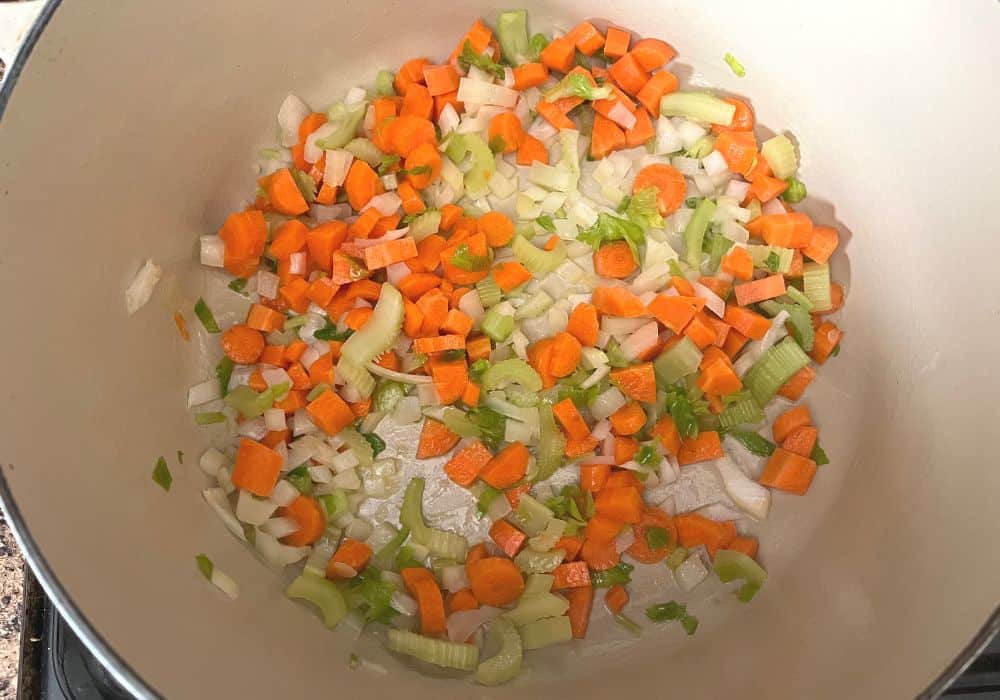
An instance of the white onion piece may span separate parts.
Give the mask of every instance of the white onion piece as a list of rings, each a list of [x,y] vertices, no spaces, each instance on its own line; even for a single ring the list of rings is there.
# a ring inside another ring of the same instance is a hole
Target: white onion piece
[[[208,448],[201,456],[199,460],[199,465],[202,470],[210,476],[216,476],[219,467],[225,466],[228,461],[223,453],[215,448]]]
[[[729,169],[727,163],[721,152],[714,150],[708,155],[700,160],[705,171],[710,177],[724,173]]]
[[[441,572],[443,588],[449,592],[454,593],[469,587],[469,582],[464,565],[447,566],[442,568]]]
[[[619,337],[634,333],[640,328],[650,322],[645,318],[640,318],[605,316],[601,320],[600,329],[614,336]]]
[[[289,506],[301,493],[289,482],[285,480],[279,480],[276,485],[269,499],[279,506]]]
[[[701,557],[698,553],[694,553],[687,558],[682,564],[675,569],[673,575],[679,587],[685,592],[689,592],[702,582],[708,575],[708,571],[703,562]]]
[[[598,395],[590,405],[591,414],[595,419],[600,420],[607,418],[626,404],[627,400],[620,390],[615,387],[610,388]],[[588,380],[592,377],[602,370],[596,370]]]
[[[335,472],[340,473],[356,467],[359,463],[357,456],[352,450],[346,450],[335,455],[330,462],[330,466]]]
[[[257,274],[257,289],[260,296],[273,299],[277,296],[280,279],[276,274],[261,269]]]
[[[270,518],[260,526],[260,530],[278,539],[280,539],[288,535],[298,531],[300,527],[298,522],[292,518],[284,517]]]
[[[237,434],[241,436],[249,437],[255,440],[260,440],[267,434],[267,428],[263,417],[259,417],[254,419],[245,421],[237,427]]]
[[[537,117],[530,126],[527,133],[537,139],[544,143],[549,141],[557,135],[558,130],[542,117]]]
[[[224,490],[220,488],[211,488],[203,490],[202,494],[204,499],[212,508],[230,532],[240,540],[247,541],[242,526],[235,516],[231,508],[226,494]]]
[[[402,201],[400,196],[394,192],[386,192],[372,198],[362,210],[364,211],[370,208],[374,208],[383,216],[389,216],[395,213],[401,205]]]
[[[236,581],[213,564],[210,582],[231,599],[237,599],[239,595],[239,589]]]
[[[591,432],[592,437],[600,441],[604,440],[610,433],[611,427],[609,420],[604,419],[597,422],[594,426]]]
[[[286,383],[290,385],[292,381],[287,372],[281,368],[271,368],[262,370],[261,375],[268,387],[271,387]]]
[[[732,197],[740,202],[744,201],[749,193],[750,183],[740,180],[734,178],[728,183],[724,194],[729,197]]]
[[[333,479],[333,475],[328,467],[323,465],[310,465],[307,469],[308,472],[312,481],[319,484],[329,484]]]
[[[485,315],[485,311],[478,293],[470,292],[463,294],[459,301],[458,306],[459,310],[466,314],[472,320],[474,324],[478,324]]]
[[[465,77],[460,79],[457,97],[458,101],[465,103],[476,103],[482,105],[491,105],[510,108],[515,106],[520,95],[517,91],[500,85],[495,85],[485,82],[481,82],[469,77]]]
[[[311,164],[315,164],[323,156],[324,152],[317,144],[318,141],[324,140],[334,133],[338,127],[337,123],[328,121],[314,131],[310,133],[305,142],[303,156],[306,161]]]
[[[344,100],[345,105],[359,104],[366,101],[367,97],[367,93],[365,89],[359,86],[354,86],[347,91]]]
[[[191,408],[222,398],[221,387],[217,379],[211,379],[192,386],[188,390],[187,408]]]
[[[702,297],[706,302],[706,307],[721,319],[725,314],[726,306],[725,301],[709,288],[698,282],[692,282],[696,295]]]
[[[296,145],[299,139],[299,129],[302,122],[313,110],[298,96],[290,94],[285,99],[280,106],[277,117],[281,134],[281,144],[285,147],[290,147]]]
[[[453,105],[449,103],[442,110],[438,118],[438,125],[441,129],[442,137],[457,129],[460,122],[460,118]]]
[[[264,418],[265,426],[268,431],[277,431],[284,430],[287,426],[284,411],[281,409],[267,409],[264,413]]]
[[[215,475],[220,488],[222,489],[226,496],[230,495],[236,490],[231,479],[231,470],[226,466],[220,466]]]
[[[419,607],[416,601],[412,597],[398,590],[393,592],[390,599],[390,607],[405,616],[412,617],[418,612]]]
[[[476,632],[481,626],[500,615],[504,610],[485,605],[477,609],[461,611],[453,613],[448,617],[446,624],[449,640],[455,642],[464,642]]]
[[[248,524],[258,526],[267,521],[278,506],[268,499],[261,499],[256,497],[248,491],[240,489],[238,496],[236,510],[236,517],[241,521]]]
[[[668,456],[663,458],[660,464],[659,477],[661,483],[668,484],[674,483],[678,479],[679,473],[679,465],[676,464],[673,457]]]
[[[617,552],[620,554],[624,552],[635,543],[635,537],[634,530],[630,527],[629,527],[622,530],[616,537],[614,541],[614,545]]]
[[[318,223],[324,223],[333,220],[342,220],[347,218],[352,213],[349,204],[343,203],[339,204],[327,205],[310,204],[310,215],[317,220]]]
[[[620,101],[616,101],[609,111],[608,116],[613,122],[627,130],[633,128],[637,121],[635,114],[631,111]]]
[[[204,235],[199,237],[200,245],[200,263],[207,266],[221,268],[224,264],[224,242],[218,235]]]
[[[493,499],[487,511],[487,516],[491,522],[496,522],[506,517],[512,512],[512,508],[508,499],[504,496]],[[508,423],[513,422],[508,420]]]
[[[309,433],[315,432],[317,428],[308,415],[305,409],[297,409],[292,418],[292,426],[293,436],[297,437]]]
[[[338,187],[342,186],[345,180],[354,159],[353,154],[343,149],[337,149],[335,150],[327,150],[324,172],[324,183],[329,185]]]
[[[580,384],[580,388],[587,389],[599,383],[602,379],[610,374],[610,365],[602,365],[596,369]],[[606,415],[595,415],[594,417],[599,419],[604,418],[610,415],[610,412]],[[594,413],[592,404],[591,409],[592,415]]]
[[[359,541],[364,541],[372,534],[373,526],[366,520],[356,516],[345,529],[344,533],[346,537]]]
[[[394,420],[400,424],[410,424],[415,422],[421,418],[421,410],[419,398],[414,396],[406,396],[399,400],[394,409],[393,414]]]
[[[771,500],[771,494],[769,489],[750,479],[729,459],[725,457],[713,462],[722,480],[727,494],[740,509],[755,520],[764,520],[768,516]]]
[[[151,297],[154,290],[162,275],[162,269],[148,258],[137,272],[125,291],[126,307],[127,312],[130,316],[135,313],[147,303]]]
[[[786,213],[786,209],[779,198],[775,198],[762,205],[761,210],[762,214],[767,215],[782,214]]]
[[[255,534],[255,549],[268,564],[277,567],[283,567],[299,561],[307,556],[310,551],[310,547],[292,547],[280,543],[278,539],[258,529]]]
[[[652,321],[643,326],[633,333],[621,343],[621,350],[626,359],[630,361],[636,360],[644,353],[654,347],[659,342],[659,330],[656,321]]]

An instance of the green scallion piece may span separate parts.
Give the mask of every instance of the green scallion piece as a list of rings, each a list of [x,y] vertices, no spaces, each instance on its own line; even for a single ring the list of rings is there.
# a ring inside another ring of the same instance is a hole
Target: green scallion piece
[[[219,333],[221,330],[216,321],[212,312],[203,299],[199,298],[194,307],[194,312],[208,333]]]
[[[198,569],[205,579],[211,581],[212,576],[214,569],[214,565],[207,555],[203,554],[198,554],[195,558],[197,567]]]
[[[169,493],[172,483],[172,476],[164,458],[162,456],[157,459],[156,465],[152,473],[152,478],[160,487]]]
[[[725,61],[736,76],[741,78],[745,77],[746,73],[745,69],[741,62],[734,56],[730,53],[727,52],[724,56]]]
[[[210,425],[225,422],[226,418],[225,414],[221,412],[203,412],[194,414],[196,424],[201,425]]]

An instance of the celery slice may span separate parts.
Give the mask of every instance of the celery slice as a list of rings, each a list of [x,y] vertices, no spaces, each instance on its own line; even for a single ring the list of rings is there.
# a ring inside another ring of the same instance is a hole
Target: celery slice
[[[802,306],[807,311],[811,311],[813,308],[812,302],[801,291],[794,287],[788,286],[786,289],[786,295],[790,298],[792,302]]]
[[[750,244],[746,247],[750,254],[755,268],[767,269],[773,273],[788,273],[794,256],[794,249],[767,245]]]
[[[716,553],[713,565],[715,571],[722,583],[740,579],[744,581],[743,585],[737,590],[736,595],[741,602],[749,602],[766,581],[768,573],[751,558],[741,552],[725,549],[720,549]]]
[[[337,437],[344,441],[351,450],[358,461],[358,466],[363,467],[368,467],[373,463],[374,457],[374,452],[372,447],[368,440],[355,429],[349,427],[341,430]]]
[[[290,598],[306,601],[317,607],[322,615],[324,624],[327,628],[334,629],[347,612],[347,608],[345,600],[339,589],[332,582],[322,578],[308,574],[301,574],[285,589],[285,594]]]
[[[415,478],[410,481],[406,489],[400,513],[400,524],[409,528],[413,538],[416,542],[427,547],[432,554],[457,560],[464,560],[468,546],[465,538],[453,533],[432,528],[426,525],[422,511],[422,499],[425,483],[423,478]]]
[[[743,378],[744,385],[751,393],[759,406],[765,406],[785,383],[797,372],[808,364],[810,360],[793,337],[787,337],[768,350],[747,372]]]
[[[446,407],[442,415],[442,422],[453,432],[463,437],[479,437],[482,433],[481,429],[474,423],[472,422],[464,411],[451,407]]]
[[[374,388],[374,380],[365,368],[366,365],[395,344],[402,327],[404,308],[403,297],[393,285],[383,284],[381,290],[380,297],[369,320],[345,341],[341,349],[341,357],[338,363],[338,371],[344,371],[344,365],[353,368],[344,373],[349,382],[365,397],[370,396]],[[367,380],[363,379],[362,375],[366,376]]]
[[[472,167],[465,176],[464,182],[465,188],[471,195],[477,195],[486,191],[487,183],[496,171],[495,157],[485,140],[477,134],[469,133],[452,135],[445,153],[454,164],[460,164],[468,154],[471,158]]]
[[[438,232],[442,215],[440,211],[435,209],[430,209],[418,215],[409,225],[409,234],[417,243],[429,236]]]
[[[812,318],[806,308],[798,304],[783,303],[772,300],[768,300],[760,303],[760,308],[773,317],[784,310],[788,315],[786,325],[790,326],[791,333],[804,351],[811,352],[814,341],[814,330],[812,324]]]
[[[534,277],[542,277],[555,270],[567,259],[566,245],[560,240],[550,252],[538,248],[525,238],[517,236],[513,239],[510,246],[513,253]]]
[[[790,178],[796,173],[799,164],[794,144],[782,133],[762,143],[761,154],[767,162],[776,178],[784,180]]]
[[[378,568],[383,569],[391,569],[395,560],[397,554],[410,534],[410,528],[403,526],[397,533],[376,552],[372,559],[372,564]]]
[[[365,116],[367,105],[364,101],[353,105],[346,105],[342,103],[337,103],[330,107],[327,114],[330,123],[335,125],[334,130],[324,138],[316,141],[317,147],[326,150],[340,149],[353,140]]]
[[[501,12],[497,19],[496,32],[504,59],[512,65],[517,65],[525,61],[529,55],[530,49],[527,28],[527,13],[525,9]]]
[[[475,678],[476,682],[489,686],[503,684],[515,678],[520,672],[523,656],[521,637],[516,628],[508,621],[501,618],[493,621],[487,626],[487,636],[490,641],[499,642],[501,646],[499,652],[492,657],[480,663],[476,669]]]
[[[697,371],[702,359],[702,353],[688,336],[683,336],[680,341],[664,352],[654,361],[654,370],[657,377],[664,385],[671,385],[683,378]]]
[[[484,390],[491,391],[504,388],[512,384],[518,384],[527,390],[536,392],[541,391],[543,387],[541,378],[537,371],[535,370],[523,360],[513,358],[492,364],[482,375],[482,385]]]
[[[502,617],[518,627],[523,626],[542,619],[564,615],[569,607],[568,601],[562,596],[548,592],[528,594],[523,594],[513,609],[503,613]]]
[[[478,647],[474,645],[428,638],[411,632],[391,628],[388,632],[388,647],[391,651],[413,657],[441,667],[467,671],[475,670],[478,663],[479,651]]]
[[[483,318],[481,324],[481,328],[484,334],[494,341],[501,342],[507,339],[513,331],[514,323],[514,317],[499,311],[497,307],[489,309]]]
[[[244,384],[236,387],[225,396],[224,403],[237,411],[246,419],[252,419],[263,415],[264,411],[272,407],[274,400],[274,389],[270,388],[258,394]]]
[[[350,505],[346,491],[338,488],[329,494],[324,494],[317,497],[321,504],[326,514],[326,518],[328,522],[333,521],[347,514],[350,510]]]
[[[743,400],[726,407],[719,416],[720,424],[723,429],[727,429],[740,425],[757,424],[763,421],[765,417],[763,412],[756,400],[752,397],[748,397]]]
[[[538,649],[556,644],[568,642],[572,639],[572,629],[568,616],[559,616],[536,621],[523,626],[520,630],[524,650]]]
[[[534,479],[535,483],[550,478],[561,465],[566,443],[565,437],[556,424],[551,405],[545,403],[538,407],[539,423],[539,443],[537,447],[537,475]]]
[[[832,310],[832,303],[830,285],[829,265],[809,262],[803,266],[803,292],[813,305],[812,312],[819,312]]]
[[[720,124],[726,126],[730,125],[735,114],[736,107],[713,95],[703,92],[672,92],[661,99],[661,115],[672,116],[679,116],[689,120],[704,123]]]
[[[379,166],[387,156],[379,149],[375,146],[373,142],[366,138],[355,138],[345,144],[344,149],[350,153],[355,157],[365,162],[374,167]]]
[[[544,291],[540,290],[523,304],[515,311],[514,320],[521,320],[535,318],[545,312],[553,305],[555,300]]]
[[[526,574],[532,574],[549,573],[562,563],[565,556],[565,550],[561,549],[557,549],[546,552],[540,552],[527,548],[518,553],[514,560],[515,564]]]
[[[525,596],[544,593],[550,593],[554,580],[555,576],[548,574],[533,574],[526,577],[524,595]]]
[[[705,197],[698,204],[684,231],[683,236],[685,248],[685,261],[694,269],[701,269],[702,245],[705,234],[716,208],[715,202]]]
[[[380,70],[376,77],[375,82],[376,92],[381,96],[389,97],[395,95],[394,82],[395,76],[391,71],[385,70]]]
[[[554,517],[553,511],[529,494],[522,495],[517,508],[514,513],[517,523],[524,532],[530,536],[536,535],[543,531],[547,525],[548,521]]]
[[[404,385],[398,382],[387,380],[382,380],[378,384],[373,397],[374,410],[384,413],[392,411],[400,400],[405,396],[406,391]]]
[[[499,303],[502,297],[502,291],[491,274],[475,283],[476,290],[483,306],[486,310]]]

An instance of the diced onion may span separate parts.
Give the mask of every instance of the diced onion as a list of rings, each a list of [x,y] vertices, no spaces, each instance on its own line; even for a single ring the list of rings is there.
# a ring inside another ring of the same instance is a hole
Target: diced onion
[[[125,293],[127,314],[131,315],[135,313],[147,303],[151,297],[154,290],[162,275],[162,269],[154,263],[151,259],[147,259],[138,271],[126,289]]]
[[[441,571],[442,583],[444,589],[452,593],[454,593],[469,587],[469,581],[466,572],[465,565],[456,565],[443,567]]]
[[[659,330],[656,321],[651,321],[637,330],[621,343],[621,350],[625,358],[630,361],[634,361],[640,357],[647,351],[656,346],[659,341]]]
[[[412,597],[401,591],[398,590],[393,592],[390,599],[390,606],[399,613],[406,616],[412,617],[418,612],[419,608],[418,604]]]
[[[285,147],[291,147],[297,144],[299,140],[299,129],[302,122],[313,110],[298,96],[289,94],[285,99],[279,109],[277,117],[281,133],[281,144]]]
[[[301,493],[289,482],[283,479],[278,481],[269,499],[280,506],[287,506],[295,500]]]
[[[278,539],[279,539],[298,531],[300,528],[298,521],[292,518],[284,517],[270,518],[260,526],[260,530]]]
[[[200,245],[200,263],[203,265],[220,268],[224,266],[224,242],[218,235],[204,235],[199,237]]]
[[[726,161],[721,152],[714,150],[701,160],[702,166],[708,176],[714,176],[725,172],[729,169]]]
[[[187,406],[190,408],[201,405],[222,398],[221,388],[218,379],[210,379],[195,385],[189,388],[188,393]]]
[[[199,466],[205,473],[212,477],[216,476],[219,468],[227,464],[227,459],[217,448],[208,448],[201,456],[199,460]]]
[[[774,198],[761,206],[761,213],[765,215],[769,215],[782,214],[786,213],[786,210],[779,198]]]
[[[481,626],[500,615],[504,610],[486,605],[476,609],[455,612],[448,616],[446,624],[449,640],[455,642],[464,642],[476,632]]]
[[[700,554],[694,553],[687,558],[683,563],[674,570],[674,577],[679,587],[685,592],[689,592],[703,581],[708,576],[708,571],[703,562]]]
[[[240,540],[246,541],[246,537],[244,533],[243,528],[232,511],[226,494],[224,490],[220,488],[211,488],[203,490],[202,494],[205,500],[213,509],[229,531]]]
[[[268,564],[277,567],[283,567],[299,561],[307,556],[310,551],[309,547],[292,547],[281,544],[278,539],[258,529],[255,534],[254,546],[257,551]]]
[[[260,270],[257,274],[257,289],[260,296],[272,299],[277,297],[280,281],[279,277],[275,274],[265,270]]]
[[[698,282],[691,283],[695,291],[696,295],[704,299],[706,303],[706,307],[721,319],[725,314],[726,306],[725,301],[706,286]]]
[[[236,516],[239,520],[248,524],[257,526],[262,524],[268,520],[277,507],[276,504],[268,499],[260,499],[256,497],[249,492],[241,489],[238,496],[236,510]]]
[[[323,182],[328,185],[339,187],[343,185],[354,158],[353,154],[343,149],[325,151],[326,156]]]
[[[725,457],[713,462],[722,480],[727,494],[740,509],[751,517],[757,520],[767,519],[771,501],[771,494],[769,489],[750,479],[729,459]]]
[[[590,405],[590,410],[592,415],[595,419],[600,420],[607,418],[617,411],[628,402],[622,392],[615,387],[611,387],[604,392],[598,395]],[[596,370],[595,374],[602,370]]]
[[[238,586],[234,579],[222,571],[216,566],[213,565],[210,582],[231,599],[237,599],[239,594]]]
[[[630,527],[622,530],[616,537],[614,541],[614,545],[617,552],[620,554],[625,551],[634,544],[636,538],[633,529]]]
[[[369,208],[374,208],[383,216],[391,216],[399,209],[402,203],[401,197],[397,193],[389,191],[373,197],[362,210],[363,211]]]

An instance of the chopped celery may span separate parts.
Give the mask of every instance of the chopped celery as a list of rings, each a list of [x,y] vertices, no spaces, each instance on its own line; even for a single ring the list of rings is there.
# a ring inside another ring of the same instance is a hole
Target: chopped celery
[[[686,156],[690,158],[701,159],[711,154],[714,149],[715,139],[712,135],[706,134],[696,140],[686,152]]]
[[[784,180],[793,176],[798,168],[798,159],[794,144],[782,133],[762,143],[761,154],[767,162],[776,178]]]
[[[544,99],[551,103],[564,98],[575,97],[585,100],[599,100],[608,98],[612,95],[610,86],[600,87],[594,84],[589,74],[577,73],[569,73],[553,88],[544,94]]]
[[[695,343],[688,336],[682,336],[681,340],[665,351],[655,360],[654,365],[655,374],[663,384],[670,385],[687,376],[697,371],[702,359],[702,354]]]
[[[372,559],[372,564],[380,569],[391,569],[397,555],[407,538],[409,537],[410,531],[408,527],[402,526],[394,536],[375,553]]]
[[[792,302],[801,306],[807,311],[811,311],[813,309],[812,302],[798,289],[789,285],[786,289],[786,295]]]
[[[478,437],[482,434],[480,428],[472,422],[464,411],[452,407],[448,407],[444,409],[442,417],[442,422],[453,432],[463,437]]]
[[[560,385],[557,397],[559,401],[569,398],[578,409],[582,409],[587,408],[600,392],[601,388],[600,384],[596,384],[585,389],[574,386]]]
[[[395,407],[400,399],[404,398],[406,391],[404,385],[398,382],[387,380],[382,380],[378,384],[373,397],[373,406],[375,411],[386,413],[392,411]]]
[[[316,606],[320,611],[323,617],[324,625],[328,628],[333,629],[347,613],[347,606],[344,598],[340,591],[332,582],[322,578],[308,574],[301,574],[285,589],[285,594],[290,598],[306,601]]]
[[[651,527],[646,530],[645,538],[647,544],[650,549],[662,549],[666,547],[671,543],[672,539],[670,532],[664,528],[656,527]]]
[[[159,485],[165,491],[169,492],[172,484],[172,476],[164,458],[162,456],[157,459],[152,475],[153,481]]]
[[[332,385],[325,383],[319,383],[309,391],[306,397],[307,401],[311,402],[320,396],[326,391],[333,389]]]
[[[542,380],[538,372],[522,360],[513,358],[494,363],[483,373],[482,382],[483,389],[487,391],[502,389],[512,384],[518,384],[529,391],[542,391]]]
[[[548,38],[544,34],[536,33],[531,38],[529,41],[529,53],[528,58],[532,61],[537,61],[541,52],[550,42]]]
[[[614,621],[636,637],[641,636],[641,627],[630,618],[622,613],[618,613],[613,616]]]
[[[514,319],[519,320],[535,318],[548,310],[553,304],[556,301],[544,291],[540,290],[515,311]]]
[[[379,622],[388,625],[398,613],[391,605],[392,595],[397,589],[392,582],[382,579],[381,573],[377,568],[369,566],[363,569],[359,574],[348,581],[348,586],[344,594],[348,608],[363,615],[366,622]]]
[[[665,407],[673,420],[679,433],[682,438],[692,438],[697,436],[699,432],[698,416],[707,413],[705,403],[703,399],[692,398],[689,393],[677,387],[669,387],[665,393]]]
[[[568,616],[559,616],[540,620],[527,624],[520,629],[520,633],[524,650],[538,649],[555,644],[569,642],[572,638],[572,629]]]
[[[344,428],[337,436],[346,443],[353,453],[361,467],[366,467],[372,464],[374,456],[374,452],[370,444],[359,432],[352,428]]]
[[[829,265],[809,262],[803,266],[803,293],[813,305],[812,312],[829,311],[832,307]]]
[[[208,333],[219,333],[221,331],[211,310],[203,299],[200,296],[194,307],[194,312]]]
[[[479,407],[469,411],[468,416],[479,428],[481,432],[481,438],[488,448],[497,451],[505,435],[506,417],[498,412],[486,407]]]
[[[555,576],[548,574],[532,574],[526,577],[525,583],[524,596],[550,592],[554,581]]]
[[[830,464],[829,459],[824,449],[817,442],[814,447],[809,457],[819,466]]]
[[[508,401],[518,407],[523,408],[536,407],[539,403],[539,394],[518,384],[511,384],[505,388],[505,393]]]
[[[538,217],[535,221],[542,229],[551,233],[556,231],[554,223],[551,216],[544,215]]]
[[[248,280],[244,278],[238,278],[233,280],[227,285],[229,289],[241,295],[246,296],[244,291],[248,282]]]
[[[709,268],[713,273],[717,270],[723,257],[733,245],[734,242],[722,235],[713,235],[709,241]]]
[[[727,52],[724,56],[724,60],[736,76],[741,78],[745,77],[746,73],[745,69],[741,62],[734,56],[730,53]]]
[[[331,106],[327,113],[330,124],[334,124],[334,129],[323,138],[316,141],[316,146],[325,150],[333,150],[342,148],[354,139],[366,113],[367,105],[364,101],[356,104],[349,105],[338,103]]]
[[[735,106],[713,95],[703,92],[674,92],[664,96],[661,100],[661,115],[670,116],[679,116],[689,120],[704,123],[719,124],[725,126],[730,125],[735,114]]]
[[[678,620],[688,635],[693,635],[698,625],[698,619],[687,612],[686,606],[675,601],[669,601],[669,602],[648,607],[645,612],[646,616],[651,620],[655,622],[673,621]]]
[[[221,394],[224,396],[228,393],[228,387],[235,364],[228,356],[223,356],[215,369],[215,373],[220,383]]]
[[[458,62],[461,67],[466,70],[473,66],[491,75],[496,79],[503,80],[505,73],[504,68],[492,60],[489,55],[476,53],[472,46],[470,41],[466,40],[463,45],[462,51],[458,57]]]
[[[642,226],[629,220],[604,213],[600,213],[594,225],[578,234],[577,239],[589,245],[596,251],[606,243],[618,240],[625,240],[629,246],[634,258],[638,263],[640,259],[638,246],[645,242],[645,235]]]
[[[549,573],[562,563],[565,556],[565,550],[561,549],[556,549],[545,552],[540,552],[530,548],[524,548],[514,559],[515,564],[526,574],[530,574]]]
[[[760,406],[765,406],[785,383],[797,372],[808,364],[810,359],[793,338],[787,337],[767,351],[747,372],[743,378],[744,386],[749,390]]]
[[[270,388],[259,394],[244,384],[236,387],[224,397],[224,403],[237,411],[246,419],[252,419],[263,415],[264,411],[272,407],[274,400],[274,389]]]
[[[814,340],[814,330],[812,324],[812,318],[806,308],[798,304],[789,304],[768,300],[760,303],[760,308],[773,317],[782,311],[786,312],[788,316],[786,323],[790,328],[792,335],[805,352],[812,351]]]
[[[359,369],[367,374],[366,365],[395,344],[402,327],[404,308],[403,297],[395,287],[387,284],[382,285],[379,299],[369,320],[349,338],[345,342],[341,349],[341,357],[338,363],[338,369],[342,370],[341,365],[348,365]],[[352,384],[364,397],[370,396],[374,388],[374,382],[368,375],[369,382],[364,382],[362,387]]]
[[[579,152],[579,132],[574,129],[561,129],[559,132],[559,140],[561,151],[559,165],[572,173],[572,185],[575,189],[578,184],[580,175]]]
[[[553,511],[529,494],[523,494],[515,511],[521,529],[530,536],[536,535],[543,531],[547,525],[548,521],[554,517]]]
[[[291,173],[296,184],[306,202],[311,204],[315,201],[316,191],[316,183],[310,175],[304,171],[292,168]]]
[[[495,156],[484,139],[477,134],[470,133],[452,135],[445,153],[453,163],[460,164],[467,155],[471,157],[472,163],[472,168],[465,176],[464,184],[467,191],[472,194],[477,195],[486,191],[487,183],[496,171]]]
[[[468,369],[470,381],[481,383],[482,379],[482,376],[490,366],[489,360],[481,358],[482,359],[477,360],[470,365]]]
[[[394,84],[395,76],[391,71],[385,70],[380,70],[376,76],[375,85],[376,92],[381,96],[386,97],[395,96]]]
[[[616,368],[628,367],[631,363],[628,358],[624,355],[620,345],[616,339],[612,338],[609,341],[604,351],[610,366]]]
[[[794,249],[767,245],[761,245],[751,244],[747,248],[751,256],[755,268],[767,269],[776,273],[785,273],[789,271],[795,253]],[[771,256],[777,256],[776,260]]]
[[[501,301],[502,295],[502,291],[491,274],[475,283],[476,290],[480,298],[480,301],[485,309],[488,309]]]
[[[681,624],[686,633],[690,636],[694,634],[698,628],[699,622],[698,618],[689,614],[680,619]]]
[[[371,447],[373,453],[373,457],[377,457],[382,452],[386,449],[386,443],[380,436],[375,433],[362,433],[362,435]]]
[[[807,188],[803,182],[794,177],[785,179],[788,186],[781,196],[782,200],[793,204],[801,202],[807,195]]]
[[[664,221],[659,212],[658,203],[658,189],[652,186],[641,190],[629,199],[624,212],[630,221],[644,228],[662,228]]]
[[[727,431],[727,434],[731,436],[742,444],[747,451],[756,456],[769,456],[775,451],[775,445],[765,438],[757,433],[745,431]]]
[[[449,557],[459,560],[464,560],[468,544],[465,538],[451,532],[430,528],[424,521],[422,510],[422,499],[425,482],[423,478],[415,478],[410,481],[406,489],[400,513],[400,524],[409,528],[415,541],[427,547],[432,554]]]
[[[415,217],[409,224],[409,234],[418,242],[431,235],[438,232],[442,215],[440,211],[435,209],[428,209]]]
[[[604,570],[592,572],[591,577],[592,585],[596,588],[609,588],[614,585],[624,585],[631,581],[630,575],[635,566],[621,562],[614,567]]]
[[[727,582],[741,578],[745,583],[737,590],[737,596],[741,602],[747,602],[752,599],[767,579],[767,573],[751,558],[741,552],[725,549],[719,549],[716,554],[713,564],[715,572],[721,581]]]
[[[556,269],[567,259],[566,245],[560,240],[550,252],[538,248],[525,238],[517,236],[511,241],[510,248],[514,254],[535,277],[543,277]]]
[[[564,615],[569,607],[568,601],[562,596],[548,592],[529,594],[525,593],[517,602],[516,606],[512,609],[503,613],[502,617],[518,627],[523,626],[542,619]]]
[[[744,399],[736,402],[726,407],[719,416],[720,424],[723,429],[726,429],[741,425],[747,425],[756,424],[762,422],[765,418],[764,414],[760,406],[752,396],[749,396]]]
[[[536,456],[538,473],[534,481],[542,481],[550,478],[562,464],[562,459],[566,444],[566,440],[561,430],[556,425],[551,405],[544,403],[538,409],[540,433]]]
[[[530,538],[529,543],[529,548],[537,552],[547,552],[553,550],[556,544],[563,536],[566,530],[567,522],[558,518],[554,518],[549,520],[544,530],[540,533]]]
[[[343,148],[357,158],[367,163],[373,167],[379,166],[387,156],[371,141],[366,138],[354,138],[346,144]]]
[[[413,657],[418,659],[442,667],[466,671],[472,671],[478,666],[479,648],[474,645],[429,638],[407,631],[396,629],[388,629],[388,647],[391,651]]]
[[[702,241],[716,208],[715,202],[706,198],[700,201],[694,212],[683,233],[683,237],[685,248],[685,262],[693,268],[700,269],[702,252]]]
[[[527,60],[530,53],[530,49],[527,28],[527,14],[526,10],[521,9],[502,12],[497,18],[496,33],[504,59],[512,65],[517,65]]]
[[[220,412],[201,412],[194,415],[196,424],[201,425],[207,425],[225,422],[226,418],[225,414]]]
[[[470,271],[480,271],[486,269],[490,263],[490,258],[487,256],[482,256],[471,253],[467,244],[461,243],[451,258],[450,263],[461,270]]]
[[[288,472],[286,476],[287,480],[301,493],[305,495],[310,495],[313,490],[313,484],[306,464],[295,468]]]
[[[475,673],[475,679],[479,684],[490,686],[503,684],[515,678],[519,673],[521,668],[523,653],[521,637],[517,629],[508,621],[501,618],[490,622],[487,628],[487,637],[491,642],[499,643],[500,649],[495,655],[479,664]]]
[[[208,556],[204,554],[199,554],[195,556],[197,568],[205,579],[211,581],[212,576],[214,569],[214,564]]]
[[[478,496],[476,508],[477,512],[480,516],[485,516],[495,500],[503,495],[503,491],[487,485]]]
[[[673,570],[677,569],[688,557],[688,550],[683,547],[676,547],[667,557],[664,561],[667,567]]]
[[[350,504],[346,492],[342,489],[336,488],[332,493],[319,496],[318,498],[327,516],[327,521],[332,521],[350,512]]]
[[[481,328],[484,334],[495,342],[502,342],[508,338],[513,330],[514,324],[514,320],[513,316],[502,313],[497,306],[488,310],[481,322]]]

